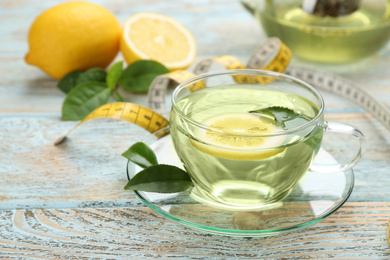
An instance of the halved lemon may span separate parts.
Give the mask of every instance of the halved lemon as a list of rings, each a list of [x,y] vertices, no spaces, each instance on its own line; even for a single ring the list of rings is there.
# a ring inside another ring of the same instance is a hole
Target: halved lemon
[[[181,24],[172,18],[162,15],[154,13],[143,12],[132,15],[128,18],[124,24],[121,38],[120,47],[122,53],[127,63],[130,64],[136,60],[143,59],[155,60],[163,64],[170,70],[184,69],[191,65],[195,58],[196,54],[196,41],[190,32]]]
[[[229,113],[210,117],[201,123],[218,131],[205,130],[200,128],[195,131],[194,135],[197,140],[202,140],[203,143],[190,139],[193,146],[199,150],[212,156],[227,159],[245,161],[259,160],[268,158],[284,151],[286,148],[274,148],[282,145],[285,139],[284,135],[268,136],[264,136],[260,137],[259,135],[271,134],[278,130],[284,130],[274,125],[269,119],[263,119],[256,115],[249,113]]]

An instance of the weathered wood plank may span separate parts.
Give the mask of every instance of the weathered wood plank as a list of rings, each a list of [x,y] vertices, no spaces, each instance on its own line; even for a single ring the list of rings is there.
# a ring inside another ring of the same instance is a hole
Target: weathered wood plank
[[[298,257],[302,259],[322,258],[351,259],[384,259],[390,256],[390,251],[386,239],[386,228],[390,211],[390,202],[373,202],[369,205],[360,202],[348,203],[337,212],[319,223],[301,230],[283,235],[260,238],[239,238],[218,236],[192,230],[166,220],[149,209],[144,207],[101,209],[48,209],[0,211],[0,215],[6,225],[0,231],[0,251],[4,257],[46,257],[69,258],[73,257],[86,258],[166,258],[171,257],[191,259],[207,258],[211,256],[215,259],[239,258],[244,259],[262,258],[273,259],[291,258]]]
[[[120,155],[131,145],[149,134],[146,130],[127,122],[115,120],[96,119],[88,122],[70,135],[67,141],[59,146],[54,146],[54,141],[68,130],[75,126],[75,122],[61,123],[57,117],[36,117],[0,117],[0,123],[5,129],[0,157],[0,173],[1,177],[0,186],[0,208],[50,207],[54,208],[79,207],[89,204],[102,207],[112,205],[123,206],[135,197],[123,189],[127,181],[126,172],[126,166],[127,160]]]

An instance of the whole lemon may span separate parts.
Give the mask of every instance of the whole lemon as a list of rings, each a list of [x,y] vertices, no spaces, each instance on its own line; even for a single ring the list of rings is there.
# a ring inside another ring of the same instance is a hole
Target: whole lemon
[[[119,43],[121,32],[121,28],[119,23],[115,16],[103,7],[89,2],[76,1],[63,3],[46,10],[37,17],[31,26],[28,37],[29,47],[29,52],[25,55],[25,60],[28,64],[37,66],[53,78],[59,79],[68,73],[74,70],[86,70],[93,67],[100,67],[105,68],[111,63],[116,56],[119,50]]]

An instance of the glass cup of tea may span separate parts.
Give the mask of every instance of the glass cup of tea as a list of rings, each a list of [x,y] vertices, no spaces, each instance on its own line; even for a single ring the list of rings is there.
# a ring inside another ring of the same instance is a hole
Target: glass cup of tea
[[[254,210],[266,207],[281,201],[288,196],[308,170],[327,172],[341,171],[351,168],[359,161],[365,143],[363,134],[357,128],[345,124],[326,122],[324,118],[324,102],[320,93],[308,83],[290,76],[274,72],[257,70],[229,70],[221,72],[209,73],[198,75],[180,84],[174,91],[172,98],[172,110],[170,120],[170,131],[176,152],[193,181],[194,187],[191,194],[196,200],[227,209],[238,210]],[[323,143],[324,132],[335,132],[345,134],[345,138],[357,139],[358,146],[352,157],[345,164],[317,165],[313,162]]]

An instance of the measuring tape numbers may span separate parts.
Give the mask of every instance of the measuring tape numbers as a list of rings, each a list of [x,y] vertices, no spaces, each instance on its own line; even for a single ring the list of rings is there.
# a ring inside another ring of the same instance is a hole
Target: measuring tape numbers
[[[334,93],[347,99],[363,107],[369,113],[385,126],[390,131],[390,112],[385,106],[369,93],[353,82],[343,77],[330,73],[302,67],[288,66],[291,58],[291,51],[277,38],[270,38],[267,42],[259,46],[254,52],[250,58],[246,67],[236,58],[228,55],[205,59],[199,62],[194,69],[194,74],[205,73],[209,71],[213,62],[218,62],[227,69],[245,69],[243,68],[269,70],[286,74],[302,80],[310,84],[318,89]],[[153,91],[156,87],[153,83],[149,92],[149,107],[161,113],[166,113],[165,103],[165,99],[167,84],[158,86],[159,94],[164,96],[155,96]],[[269,81],[265,76],[262,80],[258,80],[259,83],[269,83]],[[246,82],[243,79],[239,80],[235,80],[239,82]]]
[[[184,70],[180,70],[172,72],[167,74],[161,75],[155,78],[151,84],[148,91],[148,103],[149,107],[158,113],[163,114],[167,113],[165,106],[165,102],[166,94],[169,84],[170,85],[173,81],[175,86],[195,76],[197,74]],[[200,89],[206,87],[202,81],[199,81],[189,86],[192,92]]]
[[[316,88],[336,94],[354,102],[362,107],[384,125],[390,131],[390,112],[385,106],[369,93],[356,84],[349,80],[331,73],[300,67],[291,67],[293,66],[287,68],[284,73],[300,79],[310,84]]]
[[[137,104],[126,102],[116,102],[103,105],[99,107],[92,112],[80,122],[73,128],[69,130],[66,134],[57,139],[54,144],[57,145],[63,142],[68,134],[84,123],[90,120],[98,118],[111,118],[118,119],[130,122],[135,124],[143,128],[151,133],[153,133],[163,128],[169,124],[169,121],[164,117],[158,113],[149,108]]]
[[[263,44],[257,47],[251,56],[246,66],[234,56],[226,55],[204,59],[197,63],[193,72],[182,70],[175,71],[156,77],[151,84],[148,93],[148,108],[137,104],[124,102],[118,102],[106,104],[96,109],[73,128],[55,142],[56,146],[65,140],[66,136],[79,126],[88,121],[97,118],[114,118],[127,121],[135,124],[143,128],[152,133],[163,128],[170,123],[164,116],[169,112],[166,108],[165,101],[168,87],[172,85],[176,86],[185,81],[199,74],[208,72],[214,63],[221,64],[226,70],[237,69],[255,69],[268,70],[286,74],[302,80],[310,84],[316,88],[334,93],[350,100],[360,105],[381,122],[386,128],[390,130],[390,113],[387,108],[366,91],[351,81],[331,73],[301,67],[289,66],[291,58],[291,52],[288,47],[281,42],[278,38],[270,38]],[[241,83],[270,83],[272,78],[264,76],[255,76],[251,78],[247,76],[234,76],[235,81]],[[191,91],[195,91],[206,87],[204,81],[196,81],[188,86]]]
[[[161,75],[154,80],[151,85],[148,92],[148,106],[157,112],[163,114],[167,113],[165,101],[167,90],[171,80],[173,80],[178,84],[179,84],[196,75],[208,72],[213,64],[214,63],[221,65],[227,70],[236,69],[246,69],[244,68],[255,69],[270,70],[281,73],[285,71],[291,59],[291,51],[277,38],[271,38],[263,44],[257,47],[248,62],[247,66],[234,56],[226,55],[214,57],[204,59],[197,63],[194,69],[194,73],[186,71],[175,71],[168,74]],[[234,76],[234,81],[241,83],[268,83],[271,81],[271,77],[261,76],[256,76],[249,78],[249,76]],[[193,86],[189,86],[190,91],[195,91],[205,87],[204,81],[196,81]]]
[[[168,113],[165,104],[165,100],[168,87],[172,84],[176,86],[198,74],[206,72],[210,70],[211,65],[215,62],[221,65],[226,69],[237,69],[252,68],[267,69],[279,72],[283,72],[286,69],[291,58],[291,51],[277,38],[271,38],[266,42],[259,46],[251,57],[246,68],[235,56],[226,55],[204,59],[197,64],[193,72],[182,70],[175,71],[156,77],[149,88],[148,95],[148,102],[149,108],[144,107],[136,104],[123,102],[118,102],[106,104],[96,109],[73,128],[55,141],[55,145],[62,143],[71,132],[84,123],[95,118],[114,118],[124,120],[135,124],[142,127],[152,133],[163,128],[169,124],[168,120],[162,115]],[[190,91],[195,91],[207,87],[203,81],[198,81],[189,86]],[[251,82],[248,78],[238,76],[233,79],[238,82]],[[257,77],[255,82],[264,83],[270,80],[266,77]]]

